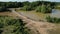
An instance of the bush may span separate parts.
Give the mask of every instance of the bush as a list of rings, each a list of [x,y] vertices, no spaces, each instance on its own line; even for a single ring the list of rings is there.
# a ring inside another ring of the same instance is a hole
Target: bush
[[[52,7],[49,5],[47,5],[46,8],[46,13],[51,13],[52,11]]]
[[[50,7],[45,6],[47,5],[40,5],[42,6],[38,6],[36,10],[37,12],[46,13],[51,13],[52,12],[52,8]]]
[[[32,7],[30,6],[25,6],[21,9],[27,11],[31,11],[32,9]]]
[[[0,31],[1,34],[3,32],[5,34],[7,33],[11,34],[15,33],[13,34],[29,34],[29,32],[28,28],[25,27],[26,24],[24,23],[23,22],[21,19],[13,19],[12,17],[4,16],[0,16],[0,28],[2,28],[2,30],[4,30],[2,31]],[[4,32],[5,30],[6,31],[8,32]]]
[[[38,6],[36,10],[36,12],[41,12],[41,6]]]
[[[0,23],[0,28],[3,28],[4,24],[2,23]]]
[[[47,6],[44,5],[37,7],[37,11],[36,9],[37,12],[46,13],[46,7]]]
[[[0,7],[0,12],[2,12],[11,11],[5,7]]]
[[[47,18],[46,16],[46,20],[49,22],[54,23],[60,23],[60,18],[57,18],[48,16]]]
[[[0,34],[2,34],[3,30],[0,30]]]

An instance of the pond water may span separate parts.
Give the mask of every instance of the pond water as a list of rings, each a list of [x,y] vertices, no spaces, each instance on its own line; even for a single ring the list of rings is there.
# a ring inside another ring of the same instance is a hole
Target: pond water
[[[51,17],[55,17],[60,18],[60,10],[56,9],[53,9],[51,14],[50,15]]]

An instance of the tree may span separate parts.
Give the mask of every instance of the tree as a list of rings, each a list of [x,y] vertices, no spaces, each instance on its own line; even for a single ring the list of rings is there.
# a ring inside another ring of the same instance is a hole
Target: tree
[[[24,1],[26,2],[22,2],[24,6],[29,6],[30,4],[30,2],[28,1]]]

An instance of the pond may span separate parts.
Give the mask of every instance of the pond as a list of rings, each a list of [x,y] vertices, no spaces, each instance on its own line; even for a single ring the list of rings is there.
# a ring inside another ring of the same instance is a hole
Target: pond
[[[60,18],[60,10],[56,9],[52,9],[52,13],[49,15],[52,17]]]

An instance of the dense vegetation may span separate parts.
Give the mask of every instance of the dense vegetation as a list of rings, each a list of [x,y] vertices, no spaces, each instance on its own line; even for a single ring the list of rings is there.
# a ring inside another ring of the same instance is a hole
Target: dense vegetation
[[[30,28],[29,30],[26,26],[25,28],[25,23],[22,23],[24,22],[20,19],[13,19],[12,17],[4,16],[0,16],[0,34],[29,34],[30,30]]]
[[[52,8],[49,6],[43,5],[38,7],[37,7],[36,11],[38,12],[45,13],[51,13],[52,12]]]
[[[19,7],[23,10],[29,11],[33,10],[37,10],[35,11],[45,13],[50,13],[52,9],[53,9],[56,4],[56,2],[43,1],[39,1],[31,2],[26,1],[24,2],[0,2],[0,11],[5,11],[7,8],[19,8]],[[3,10],[1,10],[1,9],[2,9]],[[8,10],[9,10],[10,9],[8,9]]]
[[[11,11],[7,8],[15,8],[22,7],[24,5],[20,2],[0,2],[0,12]]]
[[[46,13],[51,13],[51,12],[55,5],[55,3],[53,2],[41,1],[38,1],[34,2],[23,2],[25,3],[22,9],[27,11],[36,10],[37,12]]]
[[[49,22],[54,23],[60,23],[60,18],[52,17],[48,16],[47,18],[46,16],[46,20]]]

